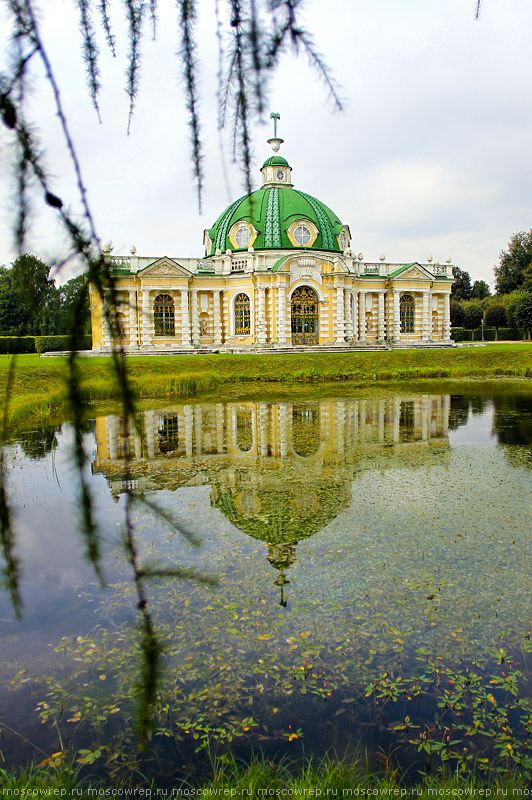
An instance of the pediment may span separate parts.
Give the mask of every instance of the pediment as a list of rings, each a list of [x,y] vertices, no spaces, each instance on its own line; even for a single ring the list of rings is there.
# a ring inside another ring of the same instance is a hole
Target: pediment
[[[165,256],[155,261],[151,264],[139,271],[137,274],[142,277],[186,277],[188,278],[192,276],[192,273],[172,259]]]
[[[434,281],[434,276],[424,267],[417,262],[406,266],[401,270],[396,272],[393,276],[393,281],[402,281],[406,280],[411,281]]]

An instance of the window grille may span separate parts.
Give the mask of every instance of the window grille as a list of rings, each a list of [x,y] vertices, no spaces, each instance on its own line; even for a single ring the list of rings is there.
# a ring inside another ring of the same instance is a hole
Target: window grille
[[[156,296],[154,303],[154,332],[155,336],[175,336],[175,327],[174,302],[171,296],[166,294]]]
[[[235,335],[250,335],[251,331],[250,318],[250,298],[244,293],[239,293],[236,298],[234,307],[235,315]]]
[[[405,294],[400,297],[400,317],[401,333],[410,333],[414,332],[414,317],[415,305],[413,295]]]

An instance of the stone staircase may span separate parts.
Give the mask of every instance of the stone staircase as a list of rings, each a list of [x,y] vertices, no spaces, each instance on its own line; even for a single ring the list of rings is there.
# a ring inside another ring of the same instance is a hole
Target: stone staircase
[[[127,356],[163,356],[196,355],[220,353],[249,354],[276,354],[315,353],[332,353],[389,351],[397,349],[437,349],[455,347],[455,342],[435,342],[399,342],[394,344],[373,342],[357,342],[341,344],[330,343],[330,344],[307,346],[302,345],[294,346],[277,346],[276,344],[254,345],[247,348],[229,345],[194,348],[168,348],[152,351],[134,350],[124,349]],[[79,352],[79,356],[90,357],[108,356],[110,354],[87,350]],[[68,352],[56,352],[43,353],[41,357],[67,356]]]

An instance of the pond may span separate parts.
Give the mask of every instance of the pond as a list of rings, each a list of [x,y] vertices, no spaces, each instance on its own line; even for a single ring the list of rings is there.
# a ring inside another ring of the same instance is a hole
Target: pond
[[[78,486],[71,453],[72,430],[69,424],[28,432],[8,448],[8,487],[14,511],[22,573],[23,617],[15,621],[7,592],[0,596],[2,647],[0,660],[2,753],[8,768],[30,760],[58,764],[68,757],[111,779],[127,772],[170,784],[178,777],[200,775],[212,757],[230,751],[245,758],[258,749],[270,756],[365,752],[377,768],[389,757],[420,770],[434,769],[444,760],[454,765],[531,770],[532,699],[530,480],[532,465],[532,392],[522,385],[478,383],[477,394],[362,391],[347,397],[256,402],[185,403],[141,412],[136,429],[124,440],[119,415],[102,416],[88,422],[84,436],[91,469],[87,474],[103,547],[103,588],[86,560],[78,526]],[[134,734],[136,693],[141,669],[138,599],[123,542],[126,490],[134,492],[133,516],[135,544],[141,564],[195,571],[217,582],[171,577],[145,579],[148,607],[162,651],[163,670],[157,687],[154,728],[147,748],[140,751]],[[197,534],[202,546],[193,548],[179,529]],[[130,474],[124,471],[125,450],[131,454]]]

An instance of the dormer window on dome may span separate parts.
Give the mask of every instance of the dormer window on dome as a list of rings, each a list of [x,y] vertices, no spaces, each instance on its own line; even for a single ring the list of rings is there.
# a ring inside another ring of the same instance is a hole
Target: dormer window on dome
[[[297,244],[304,246],[309,244],[312,238],[312,233],[308,226],[303,224],[299,224],[294,230],[293,236]]]
[[[348,226],[343,226],[338,237],[338,241],[340,249],[342,252],[346,250],[349,245],[350,241],[350,234]]]
[[[249,248],[255,240],[258,232],[250,222],[239,221],[233,225],[229,232],[229,240],[234,249],[240,250]]]
[[[286,232],[289,239],[294,246],[301,247],[310,247],[316,239],[319,232],[317,227],[309,220],[302,220],[301,219],[293,222],[287,230]]]

